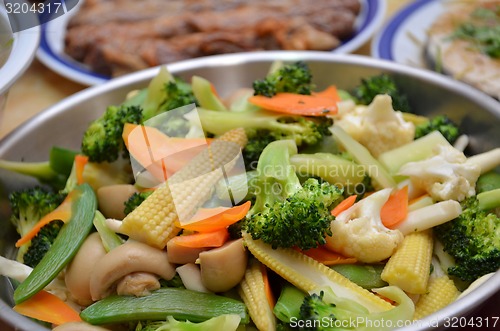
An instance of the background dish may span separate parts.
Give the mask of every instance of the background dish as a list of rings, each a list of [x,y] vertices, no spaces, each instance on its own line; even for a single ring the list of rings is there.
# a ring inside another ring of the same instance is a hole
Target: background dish
[[[425,60],[424,53],[424,49],[427,38],[427,30],[432,24],[436,18],[444,12],[445,8],[444,1],[438,0],[417,0],[404,8],[393,16],[390,20],[375,36],[371,46],[371,56],[393,61],[414,67],[430,69]]]
[[[40,27],[35,27],[15,33],[12,33],[5,7],[1,5],[0,10],[0,45],[10,45],[10,51],[7,56],[7,58],[0,61],[0,113],[3,108],[7,91],[17,79],[21,76],[31,63],[35,55],[36,50],[38,46],[40,37]],[[13,24],[19,24],[19,22],[14,21]],[[14,16],[14,20],[18,18]]]
[[[86,85],[94,85],[102,83],[110,79],[109,77],[98,74],[92,71],[84,65],[72,59],[64,53],[64,32],[69,19],[78,11],[78,6],[68,13],[48,22],[42,26],[40,47],[37,53],[37,58],[48,67],[59,74],[73,81]],[[356,32],[354,36],[346,41],[332,52],[342,54],[352,52],[361,46],[374,34],[381,24],[385,15],[386,5],[385,1],[371,0],[360,0],[362,7],[361,11],[356,21]]]
[[[498,146],[500,139],[500,133],[497,129],[500,122],[500,111],[497,103],[465,85],[433,73],[418,70],[409,67],[359,56],[343,56],[320,52],[258,52],[247,54],[235,54],[202,58],[176,63],[168,66],[170,71],[187,79],[195,73],[212,81],[222,96],[240,86],[250,86],[252,81],[265,75],[273,60],[280,59],[285,61],[304,60],[309,64],[313,72],[315,84],[320,88],[331,82],[348,89],[358,84],[361,78],[385,72],[391,74],[408,94],[410,102],[424,115],[434,115],[440,113],[453,113],[454,118],[461,122],[463,131],[471,135],[471,149],[475,152],[481,152]],[[108,83],[85,90],[60,102],[32,119],[17,129],[0,142],[0,158],[15,160],[39,161],[46,159],[50,146],[55,145],[72,148],[78,148],[81,136],[89,121],[100,115],[107,105],[119,103],[130,90],[145,86],[159,69],[153,68],[113,80]],[[492,278],[468,295],[442,310],[417,323],[403,329],[407,331],[426,330],[439,321],[442,327],[445,317],[464,315],[470,313],[489,297],[500,290],[500,272],[497,272]],[[27,319],[13,312],[10,308],[12,304],[12,290],[7,280],[3,276],[0,280],[0,318],[11,324],[15,324],[19,330],[45,330]],[[24,185],[34,184],[20,176],[6,175],[0,171],[0,202],[5,201],[5,195],[10,191]],[[12,227],[5,226],[0,228],[0,247],[2,255],[13,256],[14,231]],[[0,219],[7,220],[8,210],[0,208]],[[59,128],[56,132],[46,128]]]

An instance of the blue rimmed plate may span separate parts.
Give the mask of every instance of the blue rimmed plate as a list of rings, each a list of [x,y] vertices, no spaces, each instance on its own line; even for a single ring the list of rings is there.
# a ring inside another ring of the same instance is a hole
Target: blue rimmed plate
[[[59,74],[73,81],[86,85],[96,85],[105,82],[111,78],[95,73],[86,66],[74,60],[64,53],[64,35],[66,30],[66,26],[69,20],[78,10],[78,6],[66,14],[49,21],[42,26],[40,46],[37,53],[38,59],[48,67]],[[381,25],[384,18],[386,6],[385,1],[373,0],[360,0],[362,7],[361,11],[355,23],[356,29],[355,35],[351,38],[345,41],[337,48],[331,52],[340,54],[349,53],[354,51],[368,41],[369,39]]]
[[[405,7],[393,16],[375,36],[372,42],[371,49],[371,56],[393,61],[415,67],[424,68],[428,68],[425,58],[425,45],[428,37],[427,32],[438,16],[445,12],[446,1],[434,0],[418,0]]]

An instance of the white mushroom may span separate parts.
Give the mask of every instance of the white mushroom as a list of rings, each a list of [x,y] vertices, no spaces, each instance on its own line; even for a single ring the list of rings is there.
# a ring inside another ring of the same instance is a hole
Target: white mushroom
[[[138,192],[134,185],[128,184],[118,184],[116,185],[111,185],[100,187],[97,191],[97,196],[99,207],[99,209],[103,214],[106,218],[121,219],[125,218],[124,209],[124,204],[134,193]]]
[[[160,283],[157,276],[153,274],[144,272],[135,272],[127,275],[118,281],[117,288],[117,295],[129,295],[138,297],[142,296],[146,296],[152,293],[150,292],[160,288]]]
[[[91,234],[90,234],[66,269],[65,280],[66,285],[72,296],[79,305],[86,306],[93,302],[90,291],[90,275],[97,261],[107,254],[104,248],[99,234],[96,232]]]
[[[246,269],[248,258],[242,239],[238,239],[226,243],[220,247],[199,253],[199,261],[201,270],[202,284],[209,290],[215,292],[223,292],[228,290],[237,285],[243,278]]]
[[[166,247],[168,258],[170,262],[176,264],[180,264],[195,263],[198,258],[200,253],[207,250],[209,248],[197,248],[187,247],[180,245],[174,240],[168,240]]]
[[[53,329],[53,331],[108,331],[110,330],[99,326],[89,324],[85,322],[68,322],[70,323],[65,323],[60,325]]]
[[[93,300],[97,301],[109,295],[113,291],[112,287],[118,280],[127,275],[136,272],[147,272],[155,274],[164,279],[169,280],[173,278],[175,274],[175,267],[169,263],[166,252],[143,243],[133,241],[129,241],[124,244],[114,249],[109,252],[97,262],[91,274],[90,283],[90,291]]]

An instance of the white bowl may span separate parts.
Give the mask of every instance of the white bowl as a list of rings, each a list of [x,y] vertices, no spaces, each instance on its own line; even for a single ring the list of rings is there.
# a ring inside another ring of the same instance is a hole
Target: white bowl
[[[11,27],[5,6],[0,6],[0,116],[6,100],[8,90],[26,70],[33,60],[39,44],[40,36],[40,27],[36,26],[29,29],[13,33]],[[12,17],[13,23],[19,25],[19,16]],[[11,49],[9,50],[2,50],[3,47]]]

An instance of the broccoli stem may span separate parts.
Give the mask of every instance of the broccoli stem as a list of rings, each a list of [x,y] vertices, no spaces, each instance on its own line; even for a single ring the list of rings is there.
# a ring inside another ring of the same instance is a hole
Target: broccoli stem
[[[104,249],[108,252],[113,249],[121,245],[124,241],[114,232],[106,225],[106,219],[102,213],[98,210],[96,210],[94,217],[93,223],[99,234],[101,238]]]
[[[294,286],[290,284],[286,284],[282,287],[280,295],[274,307],[273,311],[276,317],[280,320],[284,322],[289,323],[295,318],[296,319],[300,317],[300,308],[304,299],[306,294]]]
[[[499,173],[495,171],[491,171],[481,175],[478,179],[476,183],[476,193],[480,193],[500,188],[500,173]]]
[[[500,148],[496,148],[489,151],[472,156],[467,159],[467,163],[479,166],[481,170],[481,175],[492,170],[499,166],[500,166]]]
[[[207,80],[201,77],[197,76],[192,76],[192,85],[193,93],[198,101],[201,107],[217,111],[227,111],[226,107],[215,93],[212,84]]]
[[[300,175],[310,175],[320,177],[331,184],[338,185],[342,187],[353,187],[363,182],[366,174],[364,167],[353,162],[336,155],[327,153],[318,153],[314,154],[300,154],[294,155],[289,159],[296,172]]]
[[[420,161],[431,157],[434,153],[434,148],[438,145],[443,145],[452,146],[439,131],[434,131],[426,135],[409,143],[394,149],[390,150],[379,155],[378,160],[392,175],[396,175],[400,168],[406,163]]]
[[[397,224],[395,228],[401,231],[405,235],[414,232],[422,231],[442,224],[452,220],[458,217],[462,211],[461,205],[457,201],[451,200],[448,200],[436,203],[429,206],[423,207],[410,212],[408,214],[405,220],[398,224]]]
[[[370,289],[382,287],[389,285],[380,278],[382,272],[384,268],[383,264],[362,265],[356,264],[339,264],[331,266],[332,269],[341,274],[353,282],[357,284],[366,289]]]
[[[500,206],[500,188],[488,191],[477,194],[476,199],[477,197],[478,203],[478,208],[481,210],[490,210],[496,208]]]
[[[147,94],[144,101],[143,106],[143,119],[146,120],[155,116],[162,102],[164,101],[166,92],[164,87],[167,83],[175,81],[173,77],[166,68],[167,67],[162,66],[159,71],[159,72],[150,82],[147,89]]]
[[[396,182],[392,177],[377,159],[375,159],[365,147],[355,140],[341,128],[335,125],[330,129],[334,137],[354,159],[357,163],[365,167],[368,174],[379,188],[390,188],[396,186]]]
[[[64,175],[57,173],[51,166],[50,161],[36,162],[26,162],[14,161],[0,160],[0,169],[4,169],[13,172],[23,175],[32,177],[38,180],[39,182],[50,185],[57,189],[64,187],[66,179]]]

